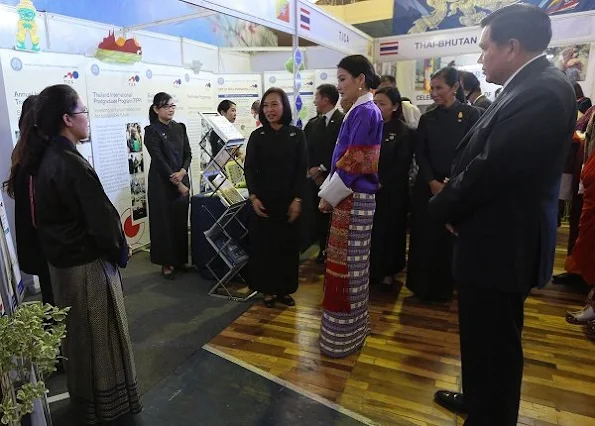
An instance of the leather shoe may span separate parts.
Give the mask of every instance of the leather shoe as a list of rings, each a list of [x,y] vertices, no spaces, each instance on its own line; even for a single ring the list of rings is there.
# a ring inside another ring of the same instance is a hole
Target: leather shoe
[[[458,413],[464,414],[467,412],[466,408],[464,404],[464,397],[462,393],[441,390],[435,393],[435,399],[436,403],[453,412]]]

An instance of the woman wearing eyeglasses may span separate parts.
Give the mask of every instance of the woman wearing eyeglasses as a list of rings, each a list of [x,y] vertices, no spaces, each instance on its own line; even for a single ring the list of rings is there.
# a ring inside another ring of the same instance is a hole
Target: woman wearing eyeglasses
[[[19,167],[28,175],[20,193],[30,204],[29,208],[18,210],[29,215],[21,221],[28,220],[37,233],[43,255],[47,260],[55,304],[61,308],[70,308],[66,321],[66,335],[62,350],[70,400],[79,417],[77,424],[91,425],[111,423],[142,410],[122,288],[122,279],[119,267],[126,266],[130,254],[118,211],[109,200],[95,171],[76,148],[80,141],[88,139],[88,111],[76,91],[70,85],[56,85],[45,88],[36,98],[33,115],[25,117],[20,136],[21,152]]]
[[[156,94],[149,112],[150,125],[145,128],[145,144],[151,157],[148,184],[149,217],[151,241],[151,262],[162,266],[162,276],[166,279],[174,279],[176,272],[183,270],[188,259],[188,227],[189,183],[188,171],[192,157],[185,125],[174,121],[175,106],[172,102],[172,97],[166,93],[161,92]]]

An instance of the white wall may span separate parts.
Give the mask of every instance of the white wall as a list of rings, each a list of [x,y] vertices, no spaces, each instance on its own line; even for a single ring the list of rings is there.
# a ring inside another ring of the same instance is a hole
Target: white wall
[[[251,55],[250,59],[252,72],[262,72],[280,70],[285,69],[285,64],[292,54],[288,49],[287,51],[256,52]]]
[[[337,64],[347,55],[336,51],[319,46],[307,48],[305,56],[306,56],[306,62],[308,69],[336,68]]]
[[[184,66],[191,66],[193,61],[200,61],[202,64],[202,70],[206,71],[215,72],[219,72],[219,54],[218,56],[219,49],[215,46],[186,39],[184,39],[182,47],[183,49],[183,56]]]
[[[219,51],[219,63],[218,72],[225,73],[251,73],[251,59],[249,54],[237,52],[232,52],[221,49]]]

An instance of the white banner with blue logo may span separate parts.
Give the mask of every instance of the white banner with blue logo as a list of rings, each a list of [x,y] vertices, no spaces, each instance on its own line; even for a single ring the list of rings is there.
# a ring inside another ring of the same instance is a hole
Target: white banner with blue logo
[[[79,55],[75,55],[52,53],[40,53],[34,54],[12,50],[0,49],[0,58],[4,83],[4,87],[13,144],[16,144],[19,135],[18,122],[21,112],[22,104],[28,96],[37,94],[46,87],[55,84],[67,84],[71,86],[78,92],[84,103],[86,100],[86,90],[84,65],[87,59]],[[92,163],[92,154],[90,144],[84,143],[78,146],[79,152]]]
[[[260,100],[263,94],[262,79],[262,74],[219,74],[216,76],[217,90],[217,104],[226,99],[235,103],[237,111],[236,126],[242,135],[247,139],[250,135],[259,125],[258,115],[252,112],[252,107],[255,101]]]
[[[303,128],[307,124],[308,120],[316,116],[316,110],[314,105],[315,83],[315,72],[312,70],[304,70],[299,72],[296,78],[299,92],[299,96],[295,101],[296,113],[293,120],[296,125]],[[290,104],[294,105],[294,75],[286,70],[280,71],[264,72],[264,88],[267,90],[272,87],[278,87],[284,90],[287,94],[289,98]]]
[[[144,145],[144,128],[148,123],[149,107],[153,101],[149,99],[156,88],[151,82],[153,71],[144,64],[120,65],[108,64],[97,61],[89,61],[86,66],[87,97],[91,127],[91,140],[94,167],[108,196],[120,214],[126,236],[130,245],[134,248],[145,246],[150,242],[148,216],[147,187],[146,177],[148,154]],[[163,79],[162,91],[167,92],[173,90],[174,82]]]

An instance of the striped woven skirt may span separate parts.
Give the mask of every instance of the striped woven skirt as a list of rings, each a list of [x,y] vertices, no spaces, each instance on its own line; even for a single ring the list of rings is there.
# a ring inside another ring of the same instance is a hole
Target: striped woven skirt
[[[142,408],[137,386],[136,373],[123,297],[120,271],[116,265],[100,259],[87,264],[68,268],[56,268],[50,265],[50,273],[56,304],[60,307],[71,307],[66,321],[67,335],[63,342],[63,354],[67,359],[65,363],[68,389],[71,401],[85,425],[91,425],[111,421],[128,414],[138,414]]]
[[[375,206],[375,196],[370,194],[356,193],[341,202],[333,211],[327,251],[327,258],[320,343],[321,352],[328,356],[337,358],[347,356],[361,348],[370,332],[368,308],[369,286],[369,265],[371,236]]]

